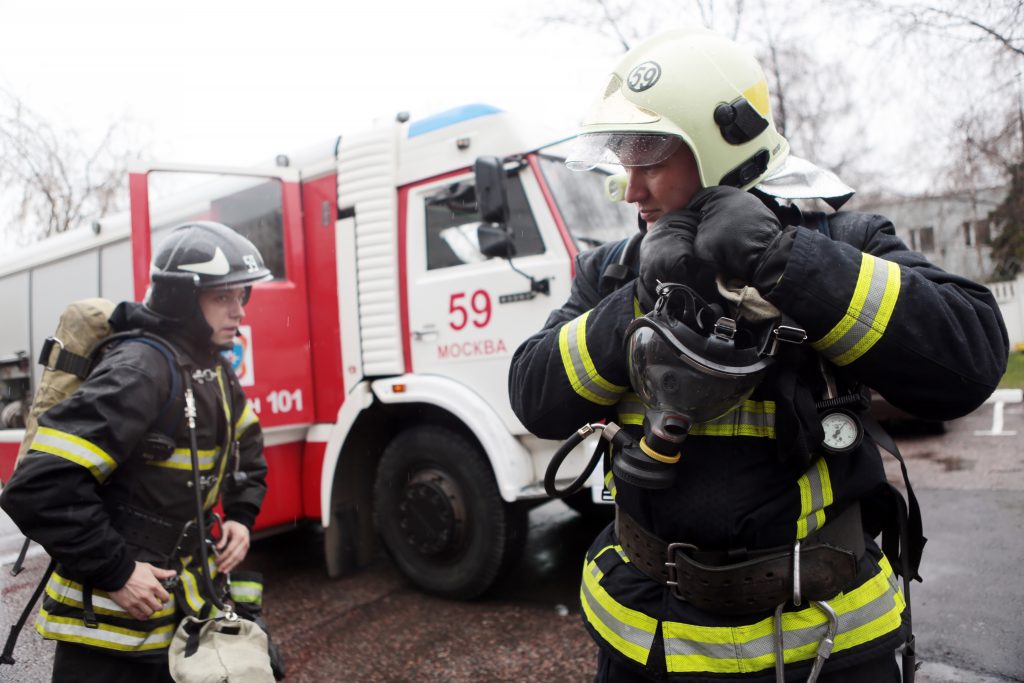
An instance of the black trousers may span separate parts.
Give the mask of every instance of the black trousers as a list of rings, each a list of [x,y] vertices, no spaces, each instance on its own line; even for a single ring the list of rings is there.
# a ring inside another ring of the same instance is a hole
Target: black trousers
[[[169,670],[165,652],[162,662],[152,663],[113,654],[103,649],[57,641],[53,669],[52,683],[173,683]]]
[[[818,683],[901,683],[901,674],[894,654],[886,656],[855,665],[834,673],[823,673],[818,679]],[[647,677],[631,668],[619,663],[606,653],[603,649],[599,649],[597,674],[594,683],[650,683],[661,679]],[[774,681],[774,668],[767,674],[773,677],[769,680]],[[800,680],[806,680],[807,673],[805,669]]]

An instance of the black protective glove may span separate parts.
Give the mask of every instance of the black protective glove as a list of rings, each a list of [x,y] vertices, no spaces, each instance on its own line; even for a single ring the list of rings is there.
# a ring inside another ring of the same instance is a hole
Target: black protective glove
[[[637,296],[643,310],[650,311],[657,299],[656,289],[658,282],[685,282],[688,261],[692,261],[694,240],[697,233],[700,217],[697,212],[689,210],[680,210],[667,213],[651,226],[641,242],[639,250],[638,263]]]
[[[699,212],[701,218],[692,251],[696,258],[712,263],[726,276],[738,279],[757,288],[764,295],[774,287],[782,273],[796,230],[790,227],[784,231],[774,213],[751,193],[733,187],[717,186],[700,190],[694,197],[687,208]]]

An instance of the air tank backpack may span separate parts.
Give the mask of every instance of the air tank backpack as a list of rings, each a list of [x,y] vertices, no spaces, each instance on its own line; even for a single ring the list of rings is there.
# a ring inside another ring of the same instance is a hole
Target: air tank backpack
[[[172,348],[168,342],[153,334],[139,330],[113,332],[109,320],[115,308],[113,301],[101,298],[91,298],[70,303],[62,313],[54,334],[44,341],[38,362],[44,369],[27,418],[25,433],[16,458],[15,469],[29,450],[38,430],[39,417],[55,405],[70,397],[90,374],[103,351],[109,344],[121,341],[131,341],[145,343],[161,352],[168,364],[172,381],[168,397],[161,409],[157,423],[159,429],[146,435],[142,447],[149,453],[170,455],[174,447],[174,436],[180,423],[180,413],[172,409],[181,392],[180,375]],[[18,636],[56,564],[52,561],[18,620],[12,627],[0,658],[0,664],[14,664],[13,651]],[[11,571],[12,575],[20,574],[30,542],[27,538]]]

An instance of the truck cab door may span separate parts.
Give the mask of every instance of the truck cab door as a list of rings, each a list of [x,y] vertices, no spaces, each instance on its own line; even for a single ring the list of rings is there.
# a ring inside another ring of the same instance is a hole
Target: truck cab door
[[[567,299],[572,277],[570,250],[550,211],[531,166],[510,167],[505,187],[510,208],[509,223],[516,252],[511,260],[483,255],[477,238],[482,217],[478,213],[474,173],[469,169],[401,188],[400,201],[405,209],[405,246],[407,339],[407,368],[410,372],[443,375],[472,389],[489,406],[497,412],[512,434],[526,433],[509,406],[507,377],[510,358],[523,340],[541,328],[551,310]]]

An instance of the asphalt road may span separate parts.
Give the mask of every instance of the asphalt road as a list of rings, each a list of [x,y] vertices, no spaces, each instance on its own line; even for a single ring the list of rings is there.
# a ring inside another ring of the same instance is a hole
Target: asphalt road
[[[534,510],[526,556],[487,598],[471,603],[446,602],[417,592],[396,571],[383,554],[365,571],[333,582],[324,577],[318,536],[313,530],[301,530],[256,542],[246,568],[264,571],[267,584],[266,617],[288,660],[288,681],[312,683],[335,682],[581,682],[592,680],[595,649],[579,622],[578,580],[582,554],[601,525],[553,501]],[[905,430],[896,433],[924,512],[925,532],[929,539],[921,572],[925,581],[912,587],[914,623],[923,666],[917,680],[922,683],[1001,683],[1024,680],[1024,583],[1020,569],[1024,559],[1024,403],[1005,404],[1000,429],[991,433],[997,410],[991,403],[970,416],[951,423],[945,436],[924,435]],[[39,639],[28,627],[18,645],[15,667],[0,667],[0,681],[46,682],[53,646]],[[0,633],[6,633],[46,564],[39,554],[17,578],[0,568]],[[16,538],[8,535],[5,543],[0,519],[0,563]],[[898,468],[891,467],[890,478],[898,482]]]

